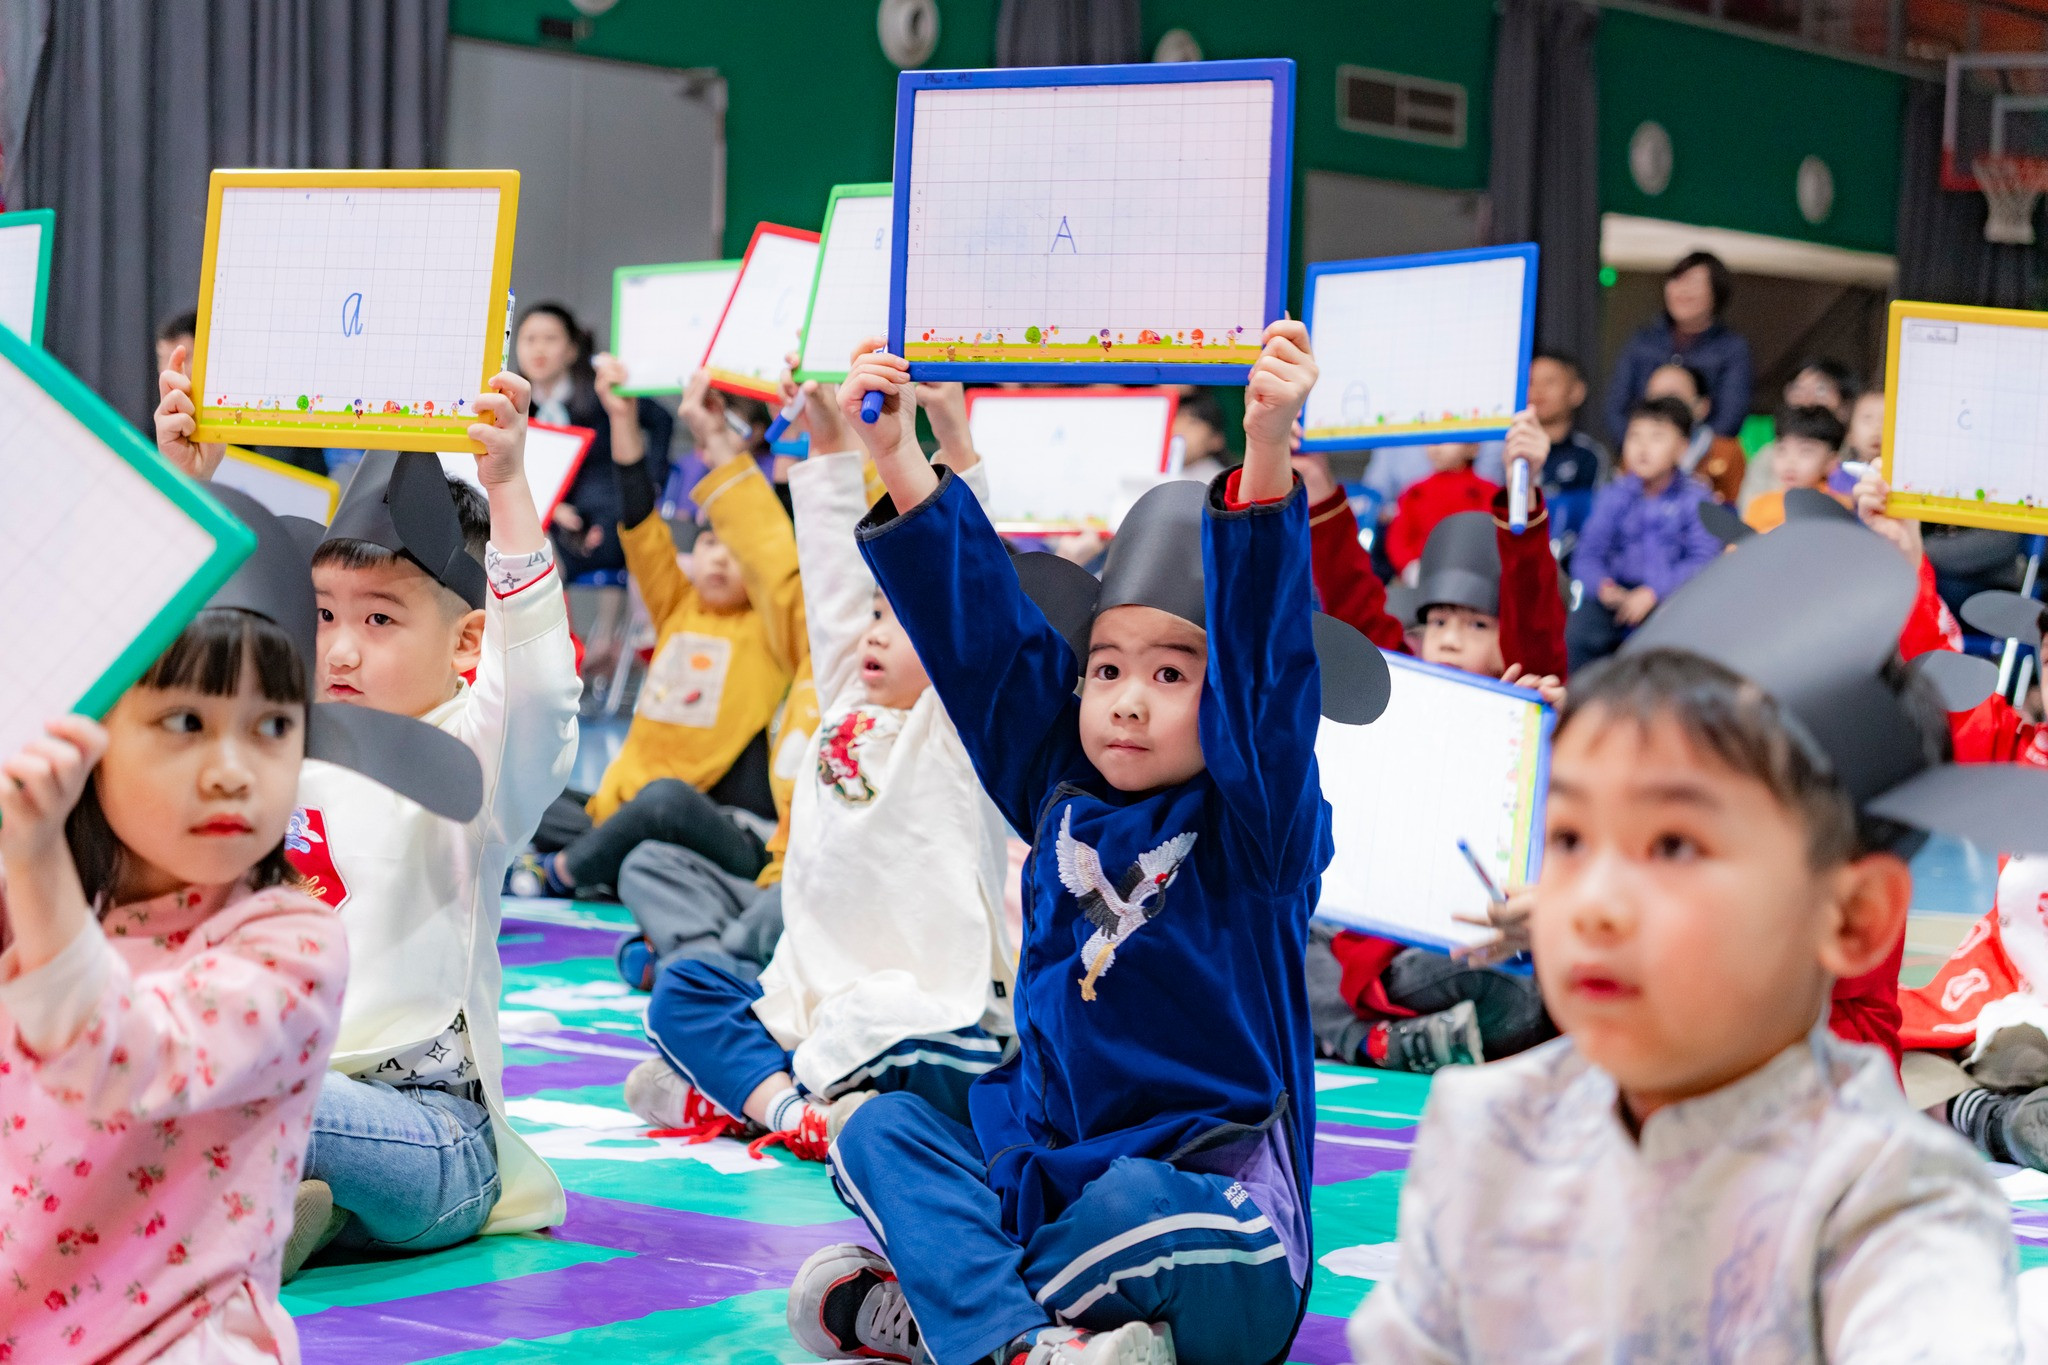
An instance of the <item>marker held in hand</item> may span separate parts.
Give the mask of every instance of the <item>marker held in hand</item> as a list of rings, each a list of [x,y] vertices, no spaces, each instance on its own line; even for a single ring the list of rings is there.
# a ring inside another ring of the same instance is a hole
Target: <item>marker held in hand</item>
[[[877,389],[869,392],[863,398],[861,408],[861,418],[864,423],[871,425],[875,423],[881,414],[886,395]]]

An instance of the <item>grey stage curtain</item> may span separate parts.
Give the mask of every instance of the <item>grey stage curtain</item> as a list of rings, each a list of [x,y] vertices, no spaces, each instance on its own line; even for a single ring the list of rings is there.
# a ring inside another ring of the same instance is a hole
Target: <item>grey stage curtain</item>
[[[421,167],[436,164],[443,120],[448,28],[447,0],[63,0],[49,8],[48,33],[32,74],[33,91],[17,167],[10,167],[10,207],[53,207],[57,222],[46,346],[115,407],[141,424],[155,405],[152,335],[160,320],[196,304],[210,171],[213,167]]]
[[[1132,63],[1141,60],[1140,0],[1002,0],[996,39],[996,64],[1003,67]]]
[[[2048,308],[2048,247],[1992,244],[1982,237],[1988,207],[1981,193],[1943,190],[1939,182],[1944,91],[1940,85],[1918,80],[1909,82],[1902,141],[1897,248],[1899,297],[1924,301],[2001,307]]]
[[[1491,165],[1492,239],[1498,243],[1534,241],[1540,245],[1536,334],[1539,345],[1564,351],[1579,359],[1593,385],[1600,350],[1599,247],[1600,235],[1596,61],[1597,9],[1581,0],[1502,0],[1497,36],[1491,119]],[[1588,402],[1588,411],[1598,412],[1597,395]]]

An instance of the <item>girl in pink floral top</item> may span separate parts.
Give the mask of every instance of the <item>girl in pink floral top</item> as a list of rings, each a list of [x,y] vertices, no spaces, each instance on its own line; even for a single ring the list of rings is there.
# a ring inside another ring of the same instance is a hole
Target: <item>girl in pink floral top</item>
[[[46,735],[0,763],[0,855],[8,875],[0,917],[0,1249],[0,1362],[297,1362],[296,1336],[276,1296],[313,1105],[332,1042],[346,971],[345,939],[333,914],[297,888],[281,846],[295,800],[307,720],[305,673],[292,639],[263,617],[219,607],[204,611],[99,725],[74,715],[49,722]]]

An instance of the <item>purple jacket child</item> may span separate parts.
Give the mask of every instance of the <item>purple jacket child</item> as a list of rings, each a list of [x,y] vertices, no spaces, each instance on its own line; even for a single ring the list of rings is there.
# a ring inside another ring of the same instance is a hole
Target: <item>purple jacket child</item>
[[[1697,507],[1710,496],[1703,484],[1676,472],[1662,492],[1652,495],[1638,476],[1624,472],[1597,492],[1573,559],[1572,571],[1590,597],[1606,579],[1627,588],[1648,585],[1661,601],[1722,554],[1724,547],[1700,522]]]

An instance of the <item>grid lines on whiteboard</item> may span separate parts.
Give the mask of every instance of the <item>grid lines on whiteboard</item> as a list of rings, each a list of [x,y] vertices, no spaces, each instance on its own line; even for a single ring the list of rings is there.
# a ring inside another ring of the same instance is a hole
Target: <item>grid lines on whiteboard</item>
[[[291,408],[305,395],[314,410],[337,410],[360,401],[367,412],[387,404],[453,406],[473,401],[483,372],[486,320],[502,312],[504,301],[490,298],[500,195],[496,188],[308,189],[250,187],[225,190],[222,196],[209,324],[205,399],[216,407]]]
[[[1219,338],[1240,326],[1255,338],[1264,321],[1274,87],[1264,81],[919,90],[912,135],[905,315],[906,338],[932,331],[941,339],[1058,326],[1060,341],[1078,342],[1094,331],[1173,333],[1198,327]]]
[[[215,541],[37,385],[12,366],[0,360],[0,615],[11,644],[0,652],[0,753],[15,753],[26,740],[42,733],[42,722],[72,708],[204,564]]]
[[[893,198],[885,195],[839,198],[822,249],[816,297],[806,331],[800,369],[842,373],[848,369],[853,348],[869,336],[885,336],[888,330]]]
[[[2048,504],[2048,329],[1907,317],[1902,324],[1893,434],[1893,488],[1904,493],[1975,500],[2036,506]]]
[[[1453,420],[1512,419],[1519,380],[1524,291],[1530,286],[1521,256],[1458,263],[1320,275],[1315,284],[1313,341],[1322,376],[1309,398],[1304,424],[1307,431],[1414,426]]]

